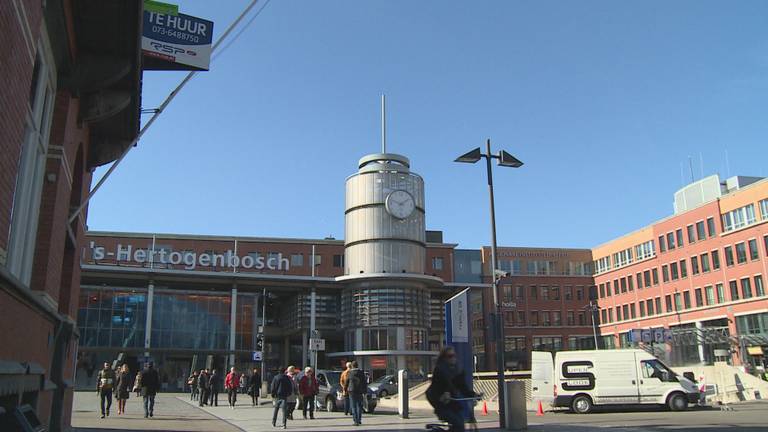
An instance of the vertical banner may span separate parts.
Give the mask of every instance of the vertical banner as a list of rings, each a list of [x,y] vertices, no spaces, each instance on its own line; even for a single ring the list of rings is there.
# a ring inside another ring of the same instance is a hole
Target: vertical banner
[[[465,372],[465,376],[468,388],[473,389],[472,380],[474,369],[474,359],[471,342],[470,319],[470,287],[448,299],[445,303],[445,321],[446,343],[454,348],[456,352],[459,367]]]

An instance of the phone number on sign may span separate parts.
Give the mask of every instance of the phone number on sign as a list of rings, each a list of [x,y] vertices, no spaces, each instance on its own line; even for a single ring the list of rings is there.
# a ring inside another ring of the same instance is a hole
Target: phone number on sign
[[[199,43],[199,36],[186,33],[160,26],[153,26],[152,31],[153,33],[175,38],[182,41],[189,41],[195,43]]]

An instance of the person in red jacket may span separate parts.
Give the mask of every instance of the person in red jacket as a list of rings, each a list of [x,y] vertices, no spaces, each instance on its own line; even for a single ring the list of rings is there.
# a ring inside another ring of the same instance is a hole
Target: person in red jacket
[[[307,412],[309,409],[309,419],[314,419],[315,401],[315,397],[318,393],[319,389],[319,384],[311,367],[307,367],[304,374],[299,383],[299,390],[302,397],[302,410],[304,419],[307,419]]]
[[[232,409],[236,408],[235,407],[240,381],[240,376],[237,372],[236,368],[232,367],[230,371],[227,375],[225,379],[225,387],[227,391],[229,404]]]

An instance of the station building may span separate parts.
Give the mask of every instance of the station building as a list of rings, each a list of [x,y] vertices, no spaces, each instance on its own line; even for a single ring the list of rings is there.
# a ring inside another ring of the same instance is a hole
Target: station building
[[[690,184],[675,194],[673,215],[593,249],[595,278],[598,297],[601,343],[608,347],[642,345],[673,364],[712,363],[718,359],[741,365],[759,366],[768,350],[768,299],[765,286],[768,273],[768,179],[749,177],[733,177],[723,181],[715,175]],[[638,340],[631,332],[634,328],[654,335],[656,329],[663,329],[664,340]]]

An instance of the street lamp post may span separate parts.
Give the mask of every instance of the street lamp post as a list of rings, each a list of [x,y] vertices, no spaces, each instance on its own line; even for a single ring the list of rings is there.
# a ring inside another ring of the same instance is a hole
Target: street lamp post
[[[593,333],[595,346],[595,350],[599,349],[596,324],[595,315],[599,311],[599,307],[594,301],[590,301],[589,305],[587,305],[585,309],[589,311],[590,313],[592,324]]]
[[[454,162],[469,163],[476,163],[482,158],[486,158],[487,180],[489,192],[491,235],[491,268],[494,309],[492,316],[492,330],[495,334],[496,338],[497,388],[498,393],[497,398],[499,406],[499,421],[501,429],[505,427],[504,402],[504,324],[500,300],[499,285],[501,279],[498,275],[497,260],[497,248],[494,193],[492,171],[492,159],[498,159],[498,165],[507,167],[518,168],[524,164],[510,154],[503,150],[499,151],[498,155],[492,153],[490,139],[486,139],[486,153],[482,153],[479,147],[457,158]]]

